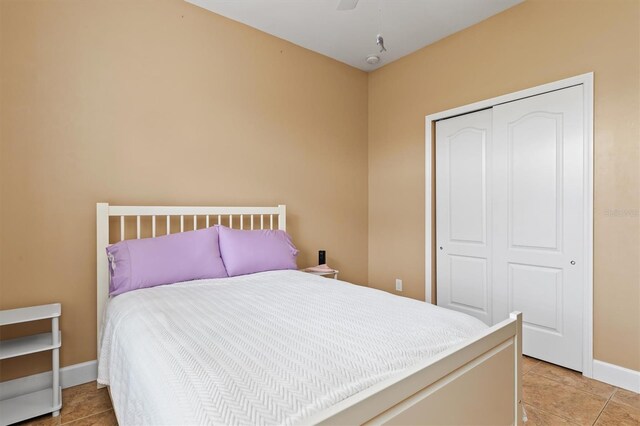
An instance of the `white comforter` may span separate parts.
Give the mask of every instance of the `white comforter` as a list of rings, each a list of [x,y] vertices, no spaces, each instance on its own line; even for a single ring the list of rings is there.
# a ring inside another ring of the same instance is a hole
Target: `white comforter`
[[[298,422],[384,379],[477,333],[487,327],[475,318],[404,297],[296,271],[276,271],[231,278],[188,282],[135,291],[117,296],[108,304],[99,359],[99,382],[109,386],[120,425],[159,424],[185,425],[190,424],[289,424]]]

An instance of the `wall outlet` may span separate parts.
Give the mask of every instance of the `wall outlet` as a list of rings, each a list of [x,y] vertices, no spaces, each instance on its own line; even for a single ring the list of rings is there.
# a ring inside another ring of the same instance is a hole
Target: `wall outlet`
[[[403,284],[401,279],[396,279],[395,282],[395,287],[396,291],[402,291],[403,289]]]

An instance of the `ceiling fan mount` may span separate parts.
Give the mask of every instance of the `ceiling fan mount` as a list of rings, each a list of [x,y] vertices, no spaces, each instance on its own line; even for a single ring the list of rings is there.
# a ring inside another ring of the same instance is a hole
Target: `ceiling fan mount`
[[[359,0],[340,0],[340,1],[337,7],[337,10],[341,11],[348,10],[354,10],[357,5]]]
[[[337,9],[339,11],[354,10],[360,0],[341,0],[338,4]],[[382,35],[379,32],[376,37],[376,44],[380,49],[380,53],[386,52],[387,50],[384,45],[384,40]],[[367,62],[371,64],[374,63],[369,61],[370,58],[376,58],[379,60],[378,56],[373,55],[366,58]],[[380,21],[381,19],[381,7],[379,6]]]

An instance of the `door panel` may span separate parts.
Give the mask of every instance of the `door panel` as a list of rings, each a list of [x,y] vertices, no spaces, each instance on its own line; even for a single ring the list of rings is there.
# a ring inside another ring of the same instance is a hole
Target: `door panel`
[[[470,310],[475,311],[482,315],[488,312],[487,271],[487,259],[474,257],[449,255],[450,279],[450,305],[466,310]]]
[[[533,112],[508,125],[508,149],[510,153],[508,163],[510,186],[509,209],[511,229],[510,247],[557,249],[560,241],[561,231],[559,227],[562,218],[557,203],[561,202],[562,186],[562,138],[555,137],[562,134],[562,115]]]
[[[548,331],[561,333],[562,311],[562,270],[558,268],[553,268],[516,264],[511,263],[509,267],[509,311],[527,312],[528,318],[528,324],[532,327],[538,327]]]
[[[449,212],[450,234],[451,240],[483,244],[485,240],[486,223],[485,212],[485,148],[486,140],[484,131],[466,127],[449,138],[449,173],[450,183],[448,188],[450,205]]]
[[[436,228],[438,245],[437,256],[437,297],[438,305],[473,315],[488,324],[492,324],[492,307],[490,245],[490,226],[491,208],[488,181],[490,174],[490,163],[487,156],[490,151],[492,116],[491,109],[440,121],[436,125]]]
[[[582,86],[569,88],[500,105],[493,108],[492,174],[493,234],[493,322],[505,320],[511,310],[523,311],[523,352],[528,355],[577,370],[582,370],[583,253],[584,190],[583,183],[584,134],[582,108]]]

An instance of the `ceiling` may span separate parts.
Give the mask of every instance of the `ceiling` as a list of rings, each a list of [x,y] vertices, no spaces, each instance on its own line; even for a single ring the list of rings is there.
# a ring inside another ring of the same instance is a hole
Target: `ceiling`
[[[340,11],[336,9],[341,0],[185,0],[220,15],[245,24],[303,47],[366,71],[374,70],[438,40],[472,25],[519,3],[524,0],[359,0],[355,9]],[[387,51],[381,54],[375,40],[378,33],[383,35]],[[365,60],[368,55],[380,55],[380,63],[370,66]]]

